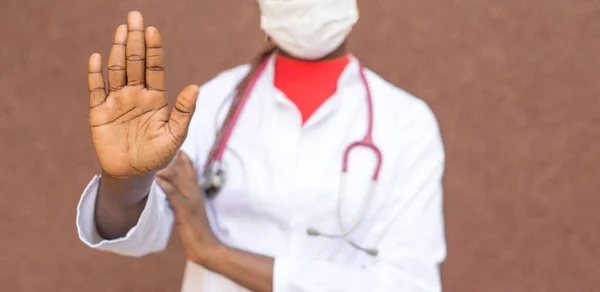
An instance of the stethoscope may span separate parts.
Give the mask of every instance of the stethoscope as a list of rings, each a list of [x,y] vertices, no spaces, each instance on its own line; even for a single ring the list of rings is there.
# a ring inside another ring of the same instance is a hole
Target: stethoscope
[[[338,221],[341,233],[324,233],[315,228],[308,228],[307,234],[313,236],[320,236],[328,238],[339,238],[344,239],[353,247],[363,251],[372,256],[377,256],[378,250],[371,248],[365,248],[360,246],[353,241],[350,236],[359,225],[365,216],[365,212],[371,202],[378,179],[382,162],[382,155],[380,150],[373,142],[372,136],[373,126],[373,104],[371,92],[365,74],[365,68],[359,63],[360,76],[366,91],[366,97],[368,120],[367,132],[363,138],[348,145],[344,152],[339,189],[338,216]],[[222,168],[222,158],[229,140],[241,113],[247,101],[259,78],[264,72],[269,61],[267,58],[256,70],[241,97],[234,99],[229,111],[221,128],[217,133],[217,137],[206,162],[204,166],[204,170],[199,179],[199,183],[209,198],[213,198],[219,193],[226,183],[226,175]],[[348,167],[349,156],[351,151],[360,147],[367,148],[375,154],[377,161],[371,180],[367,194],[362,201],[357,215],[349,226],[344,226],[343,219],[342,209],[345,192],[344,189]]]

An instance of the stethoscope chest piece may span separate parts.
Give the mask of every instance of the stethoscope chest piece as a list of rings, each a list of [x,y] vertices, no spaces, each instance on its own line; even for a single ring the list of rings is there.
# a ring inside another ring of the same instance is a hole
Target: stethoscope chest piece
[[[224,186],[226,182],[226,176],[224,171],[223,171],[219,162],[215,161],[210,166],[205,169],[199,179],[199,183],[208,198],[212,198],[216,197]]]

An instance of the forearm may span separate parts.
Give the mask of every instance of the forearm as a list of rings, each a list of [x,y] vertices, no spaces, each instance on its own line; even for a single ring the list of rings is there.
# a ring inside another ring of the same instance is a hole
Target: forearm
[[[437,292],[441,291],[439,279],[439,264],[428,261],[424,262],[408,258],[402,264],[392,265],[385,263],[374,264],[366,268],[353,267],[324,260],[277,258],[279,267],[276,268],[275,259],[223,246],[212,252],[210,257],[198,263],[202,265],[207,269],[226,277],[249,290],[258,292],[285,291],[340,291],[357,292],[362,291],[401,292]]]
[[[199,263],[207,269],[224,276],[252,291],[261,292],[269,292],[273,291],[273,277],[274,259],[272,258],[228,247],[223,245],[219,247],[207,258],[205,263]]]
[[[97,199],[95,207],[95,212],[94,219],[99,235],[106,239],[113,239],[125,236],[130,229],[136,225],[146,204],[147,197],[154,179],[154,174],[147,175],[142,177],[130,178],[124,179],[112,177],[103,173],[100,181]]]

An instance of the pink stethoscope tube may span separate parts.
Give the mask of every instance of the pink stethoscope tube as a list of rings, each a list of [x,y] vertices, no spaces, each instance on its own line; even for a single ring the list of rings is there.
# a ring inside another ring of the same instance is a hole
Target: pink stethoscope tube
[[[374,144],[372,137],[373,125],[373,102],[370,88],[366,78],[364,67],[359,63],[360,76],[366,91],[366,97],[368,120],[368,125],[366,135],[360,140],[352,143],[346,147],[343,156],[340,185],[340,202],[338,205],[338,216],[341,232],[337,234],[331,234],[323,233],[314,228],[308,228],[307,233],[313,236],[320,236],[332,238],[344,238],[354,247],[367,253],[372,256],[376,256],[378,252],[374,249],[363,248],[353,242],[349,236],[359,225],[372,198],[373,191],[376,185],[380,173],[382,162],[382,154],[378,147]],[[360,147],[368,148],[376,155],[376,165],[372,175],[370,188],[367,196],[363,200],[359,213],[348,228],[344,227],[342,221],[343,218],[341,209],[344,192],[342,191],[349,164],[349,156],[351,151]],[[245,105],[260,76],[264,73],[269,60],[265,60],[257,69],[250,80],[229,123],[222,133],[222,139],[217,148],[213,160],[209,159],[205,165],[205,170],[219,171],[224,152],[238,120]],[[215,172],[204,175],[214,176]],[[225,182],[222,178],[221,184]]]

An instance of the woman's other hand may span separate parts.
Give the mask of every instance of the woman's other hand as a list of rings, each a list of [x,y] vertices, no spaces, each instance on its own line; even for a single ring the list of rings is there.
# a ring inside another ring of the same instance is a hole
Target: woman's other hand
[[[175,227],[180,237],[187,259],[195,262],[201,264],[205,263],[210,256],[214,253],[215,249],[222,246],[210,227],[205,208],[205,194],[198,184],[197,177],[197,173],[191,160],[181,151],[179,151],[168,166],[156,174],[156,181],[166,194],[168,200],[175,215]]]

